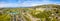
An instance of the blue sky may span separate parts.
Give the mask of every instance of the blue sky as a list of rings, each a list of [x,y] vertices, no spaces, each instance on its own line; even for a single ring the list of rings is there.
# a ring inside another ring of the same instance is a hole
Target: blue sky
[[[0,0],[0,6],[1,8],[6,7],[26,7],[39,5],[46,4],[60,4],[60,0]]]

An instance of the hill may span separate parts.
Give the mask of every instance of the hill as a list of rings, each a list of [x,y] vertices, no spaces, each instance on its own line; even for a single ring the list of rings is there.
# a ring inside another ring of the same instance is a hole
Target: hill
[[[21,8],[0,8],[0,21],[10,21],[11,13],[13,14],[11,15],[17,15],[22,17],[24,21],[56,21],[60,21],[59,16],[60,18],[60,5],[52,4],[48,4],[46,5],[41,5],[29,7]],[[19,19],[19,18],[18,17],[18,19]],[[53,20],[51,20],[51,19],[52,19]]]

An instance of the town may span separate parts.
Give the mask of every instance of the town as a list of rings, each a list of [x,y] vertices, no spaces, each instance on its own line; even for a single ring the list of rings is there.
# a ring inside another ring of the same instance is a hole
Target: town
[[[44,5],[36,6],[25,8],[0,8],[0,21],[60,21],[60,5],[48,4],[49,5]]]

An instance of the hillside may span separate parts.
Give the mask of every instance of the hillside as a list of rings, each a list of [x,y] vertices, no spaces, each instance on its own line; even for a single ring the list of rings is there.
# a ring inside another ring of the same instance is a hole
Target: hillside
[[[35,6],[24,8],[0,8],[0,21],[9,21],[14,18],[12,18],[14,14],[15,16],[16,14],[17,19],[18,21],[20,17],[23,18],[24,21],[60,21],[60,5],[50,4],[46,4],[48,5],[41,5]],[[12,17],[11,18],[11,16],[12,16]],[[17,16],[18,16],[19,17],[17,17]]]

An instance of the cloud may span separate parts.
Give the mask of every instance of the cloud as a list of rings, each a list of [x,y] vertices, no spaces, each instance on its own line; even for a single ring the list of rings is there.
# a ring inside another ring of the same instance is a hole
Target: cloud
[[[20,0],[16,3],[10,3],[0,2],[0,8],[7,7],[27,7],[39,5],[46,4],[59,4],[59,2],[52,2],[49,0],[24,0],[26,1],[22,0],[23,1]]]
[[[9,7],[17,7],[19,5],[17,4],[8,3],[6,4],[0,4],[0,8]]]

